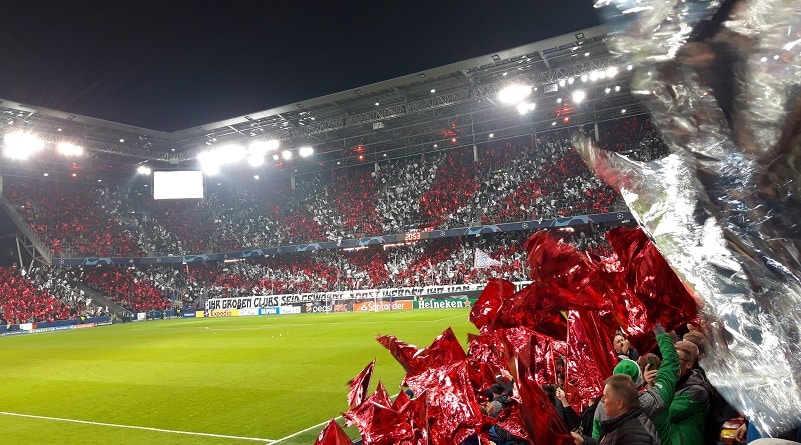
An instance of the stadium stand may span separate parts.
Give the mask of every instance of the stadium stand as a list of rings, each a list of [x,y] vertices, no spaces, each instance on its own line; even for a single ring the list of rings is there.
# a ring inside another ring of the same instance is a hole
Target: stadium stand
[[[67,302],[61,301],[46,291],[39,288],[29,280],[17,269],[6,267],[0,267],[0,324],[9,324],[30,323],[44,321],[65,320],[76,314]]]
[[[384,234],[519,221],[617,211],[615,194],[590,173],[571,146],[568,132],[556,131],[485,144],[476,151],[458,149],[300,177],[259,183],[207,184],[208,194],[205,200],[154,201],[147,190],[127,185],[109,187],[4,178],[3,194],[13,205],[13,209],[36,233],[56,257],[175,256],[353,238]],[[524,243],[529,231],[485,236],[431,240],[395,246],[370,246],[352,251],[331,250],[281,255],[230,263],[202,263],[177,266],[159,265],[126,269],[99,266],[68,271],[43,265],[31,270],[29,276],[5,282],[16,287],[11,295],[28,295],[39,286],[54,303],[59,309],[45,314],[38,302],[25,311],[21,305],[9,305],[4,316],[19,320],[94,314],[104,309],[90,304],[74,284],[83,283],[131,311],[162,310],[174,306],[201,307],[205,299],[245,295],[294,293],[430,285],[481,283],[492,277],[526,280]],[[633,118],[601,126],[601,145],[621,152],[634,143],[646,153],[664,153],[664,145],[645,118]],[[610,252],[601,232],[589,226],[563,235],[583,250],[600,255]],[[478,248],[499,263],[474,269],[473,259]]]

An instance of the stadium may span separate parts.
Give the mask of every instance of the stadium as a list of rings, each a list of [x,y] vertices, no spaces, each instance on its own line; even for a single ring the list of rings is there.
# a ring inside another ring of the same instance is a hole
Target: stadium
[[[510,300],[547,281],[531,252],[540,247],[561,254],[552,260],[581,265],[553,278],[560,283],[621,252],[621,239],[607,233],[634,233],[639,222],[623,197],[589,167],[579,141],[589,141],[603,153],[645,163],[666,159],[671,150],[632,86],[637,67],[613,55],[607,26],[597,26],[324,96],[175,131],[161,131],[0,99],[2,243],[0,313],[5,384],[0,429],[17,443],[229,443],[312,444],[331,419],[359,426],[344,429],[351,440],[367,443],[427,443],[380,441],[364,432],[365,421],[353,400],[364,401],[368,390],[394,398],[413,385],[415,361],[402,351],[419,344],[450,358],[439,342],[453,339],[472,354],[475,338],[486,331],[477,321],[476,305],[487,309],[493,291]],[[698,315],[684,273],[656,275],[688,300],[664,310],[651,308],[649,322],[681,329]],[[468,433],[441,438],[432,425],[432,443],[462,443]],[[562,320],[540,319],[572,330],[579,320],[562,310]],[[566,292],[537,296],[579,305]],[[629,339],[639,348],[646,344],[633,327]],[[584,407],[585,395],[577,390],[571,404]],[[538,367],[537,383],[556,378]],[[369,369],[363,391],[354,397],[359,379]],[[626,235],[639,247],[651,241]],[[502,281],[511,287],[492,288]]]

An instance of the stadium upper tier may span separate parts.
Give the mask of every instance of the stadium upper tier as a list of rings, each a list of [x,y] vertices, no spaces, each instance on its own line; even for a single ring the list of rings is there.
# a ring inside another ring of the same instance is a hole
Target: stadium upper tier
[[[129,185],[84,184],[67,181],[35,180],[7,177],[3,180],[3,194],[17,220],[28,226],[54,257],[113,257],[174,256],[222,252],[376,236],[414,231],[555,218],[618,211],[615,193],[591,174],[570,144],[568,130],[557,130],[546,133],[425,155],[341,169],[299,177],[259,181],[207,183],[207,196],[201,200],[153,200],[145,184]],[[638,150],[659,153],[662,147],[645,119],[629,118],[606,127],[600,145],[624,143],[616,150],[643,143]],[[605,137],[614,138],[615,142],[605,143]]]

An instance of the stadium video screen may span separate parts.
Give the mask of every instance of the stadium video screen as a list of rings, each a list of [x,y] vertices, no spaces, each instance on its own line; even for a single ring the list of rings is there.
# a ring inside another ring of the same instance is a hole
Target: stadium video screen
[[[203,175],[202,171],[155,171],[153,174],[153,200],[180,199],[202,199],[204,196]]]

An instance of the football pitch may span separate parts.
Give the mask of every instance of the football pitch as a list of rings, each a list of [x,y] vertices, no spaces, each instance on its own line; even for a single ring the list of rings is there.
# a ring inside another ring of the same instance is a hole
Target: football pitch
[[[460,309],[381,312],[158,320],[68,331],[0,338],[0,430],[6,442],[18,444],[271,444],[283,445],[312,444],[326,423],[347,410],[347,383],[373,359],[377,359],[370,391],[380,379],[391,394],[395,394],[405,372],[374,336],[388,333],[422,348],[449,326],[465,346],[468,332],[478,332],[468,320],[469,309]],[[348,433],[356,439],[358,431],[349,428]]]

